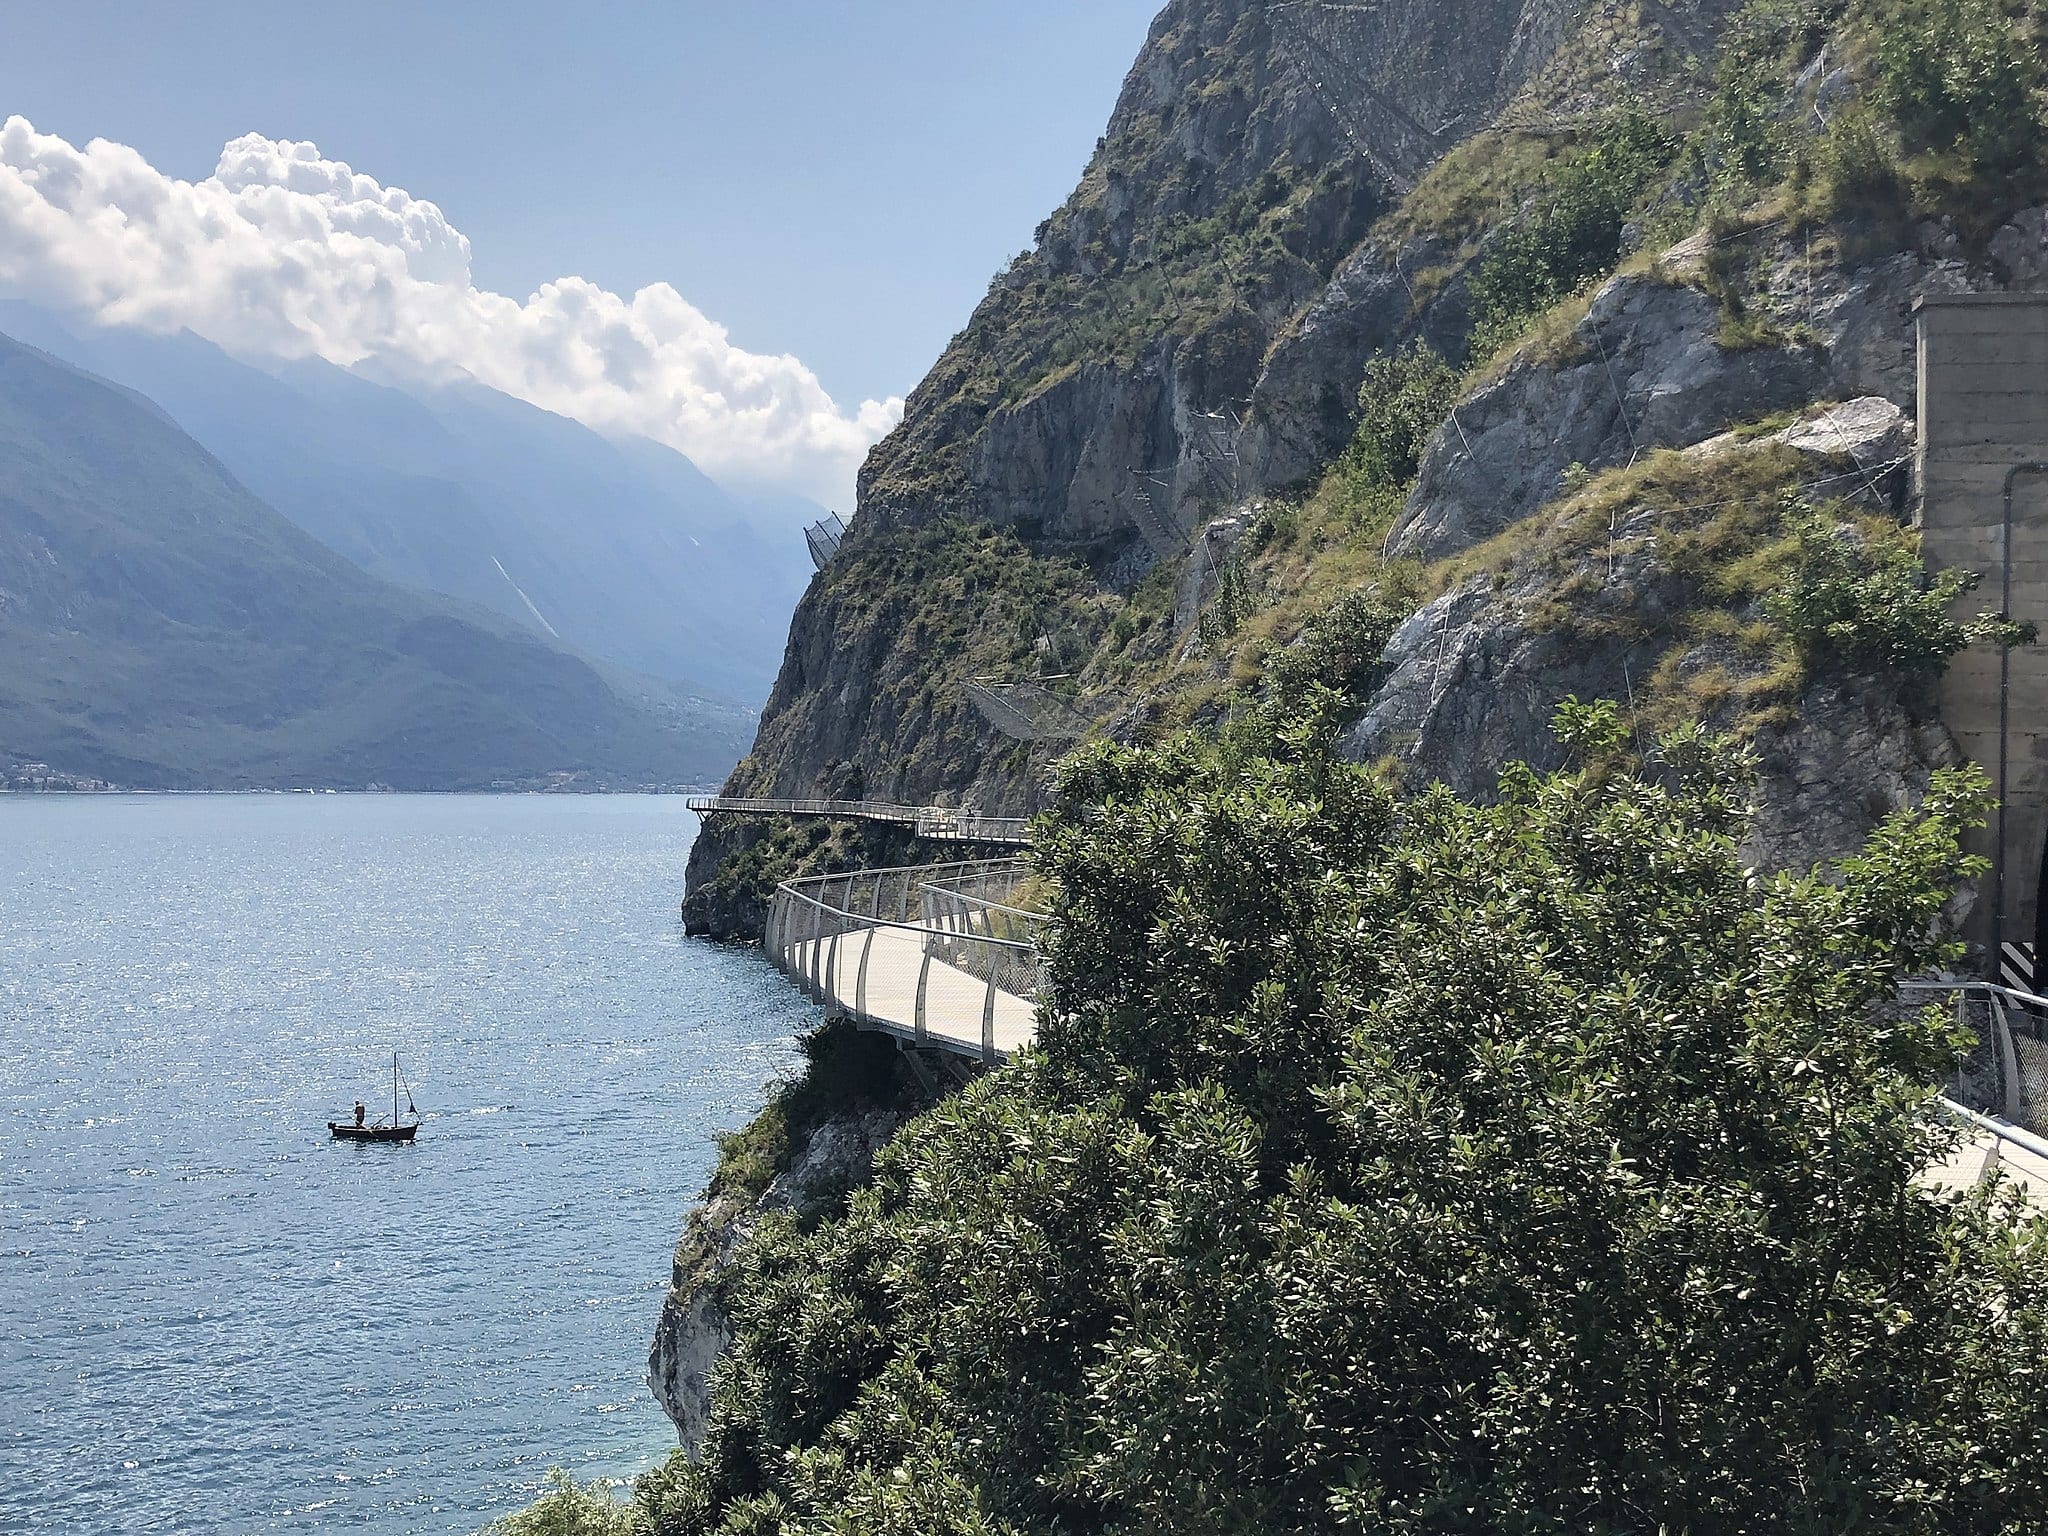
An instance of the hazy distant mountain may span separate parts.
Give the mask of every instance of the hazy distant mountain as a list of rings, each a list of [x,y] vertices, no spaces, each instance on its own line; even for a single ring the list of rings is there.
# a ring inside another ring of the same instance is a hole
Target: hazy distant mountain
[[[676,783],[714,777],[739,754],[745,711],[639,695],[587,662],[493,615],[381,581],[317,542],[259,500],[147,399],[0,337],[0,765],[33,761],[134,786],[390,785],[403,788],[470,788],[572,772],[605,784]]]
[[[24,304],[0,301],[0,330],[144,394],[162,407],[255,493],[315,537],[375,575],[481,604],[596,656],[688,689],[758,706],[779,665],[788,616],[810,575],[799,527],[820,512],[798,500],[735,499],[678,453],[650,441],[613,442],[578,424],[480,386],[393,387],[316,360],[257,369],[193,335],[158,336],[62,320]]]

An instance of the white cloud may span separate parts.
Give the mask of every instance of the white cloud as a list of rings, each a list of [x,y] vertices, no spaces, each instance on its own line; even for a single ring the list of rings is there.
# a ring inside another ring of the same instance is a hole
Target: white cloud
[[[134,149],[96,139],[81,149],[14,116],[0,126],[0,290],[123,325],[164,332],[188,329],[245,358],[322,358],[348,367],[368,361],[433,378],[468,377],[606,432],[643,434],[678,448],[715,476],[786,486],[844,507],[863,453],[901,417],[902,400],[873,401],[842,410],[798,358],[749,353],[666,283],[623,297],[575,276],[547,283],[523,302],[472,285],[469,242],[434,205],[321,156],[315,146],[248,135],[227,144],[212,177],[189,183],[160,174]]]

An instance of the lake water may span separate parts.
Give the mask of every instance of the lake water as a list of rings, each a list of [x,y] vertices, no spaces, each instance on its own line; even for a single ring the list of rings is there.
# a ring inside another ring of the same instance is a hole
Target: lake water
[[[681,1218],[710,1167],[710,1132],[741,1125],[790,1063],[809,1010],[759,957],[683,939],[675,910],[695,820],[674,798],[283,796],[273,797],[0,797],[0,1532],[466,1532],[523,1501],[556,1462],[584,1477],[626,1475],[665,1454],[674,1436],[644,1387],[645,1356]],[[324,1127],[361,1097],[386,1114],[394,1048],[426,1120],[414,1147],[334,1145]]]

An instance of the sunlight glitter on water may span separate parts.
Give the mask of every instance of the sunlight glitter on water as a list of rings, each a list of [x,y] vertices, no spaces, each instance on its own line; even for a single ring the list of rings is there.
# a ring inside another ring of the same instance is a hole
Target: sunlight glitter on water
[[[710,1166],[709,1132],[745,1122],[811,1015],[759,957],[683,940],[674,909],[695,820],[672,798],[295,797],[0,797],[0,1418],[0,1528],[10,1532],[466,1531],[523,1500],[556,1461],[584,1476],[627,1474],[662,1454],[673,1436],[643,1386],[646,1349],[683,1212]],[[395,1048],[427,1119],[413,1148],[335,1146],[323,1123],[388,1083]]]

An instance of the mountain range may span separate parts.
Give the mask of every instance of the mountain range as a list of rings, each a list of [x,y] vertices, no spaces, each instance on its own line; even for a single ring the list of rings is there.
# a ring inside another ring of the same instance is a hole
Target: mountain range
[[[22,343],[0,336],[0,770],[31,762],[132,787],[215,788],[384,785],[412,790],[567,784],[592,787],[700,782],[730,765],[752,719],[747,709],[689,694],[562,643],[525,617],[399,584],[343,556],[268,504],[150,399]],[[451,434],[392,394],[318,374],[337,400],[328,436],[308,443],[295,481],[288,435],[271,445],[271,474],[301,488],[301,512],[324,493],[336,532],[385,529],[393,567],[460,542],[405,523],[404,511],[425,520],[432,478],[405,479],[365,453],[353,488],[320,479],[351,431],[369,435],[373,405],[388,409],[394,427],[379,439],[395,456],[409,426],[442,452]],[[220,393],[212,430],[225,440],[235,402],[252,412],[233,426],[252,464],[265,429],[288,434],[312,393],[265,392],[221,357],[216,375],[246,389]],[[493,403],[466,401],[479,423],[469,451],[481,455]],[[480,527],[512,527],[511,513],[470,506]],[[548,602],[568,588],[523,572]],[[377,500],[409,484],[421,501]],[[460,481],[440,505],[465,506]],[[663,530],[659,537],[687,545],[690,534]],[[596,588],[603,573],[575,573]]]
[[[811,575],[799,528],[823,512],[798,498],[743,500],[709,480],[682,454],[647,440],[612,441],[575,422],[474,384],[378,381],[315,359],[253,367],[189,332],[166,335],[94,326],[17,301],[0,301],[0,331],[148,397],[260,498],[312,536],[374,575],[478,605],[590,655],[695,694],[756,708],[766,696],[782,652],[786,618]]]

